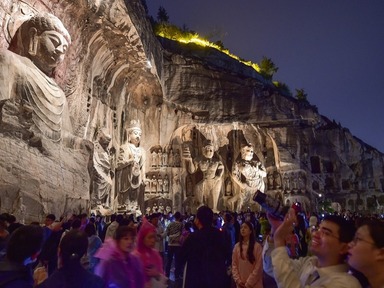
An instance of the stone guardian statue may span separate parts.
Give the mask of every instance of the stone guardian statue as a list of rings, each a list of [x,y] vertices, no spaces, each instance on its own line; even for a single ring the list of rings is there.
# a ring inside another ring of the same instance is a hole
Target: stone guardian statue
[[[91,207],[94,208],[98,207],[100,204],[104,208],[110,208],[112,203],[111,202],[111,198],[112,184],[113,173],[111,169],[111,159],[108,148],[111,138],[106,129],[100,129],[98,132],[97,139],[94,143],[93,166],[92,184]]]
[[[183,153],[183,158],[186,162],[188,172],[192,174],[199,170],[203,173],[203,179],[195,185],[194,190],[195,199],[194,199],[197,206],[206,205],[210,207],[214,212],[218,212],[217,205],[222,185],[222,178],[224,171],[224,166],[222,162],[218,157],[214,155],[214,146],[211,140],[207,140],[203,143],[202,154],[193,159],[192,158],[188,147],[185,147]]]
[[[238,193],[228,200],[227,204],[231,210],[235,210],[238,212],[240,212],[244,205],[249,203],[253,194],[258,190],[264,192],[265,188],[264,177],[266,177],[267,173],[265,168],[259,160],[254,158],[254,149],[252,144],[247,143],[242,145],[241,150],[240,157],[233,163],[232,170],[232,178],[240,187],[240,193]],[[235,204],[237,204],[235,208]]]

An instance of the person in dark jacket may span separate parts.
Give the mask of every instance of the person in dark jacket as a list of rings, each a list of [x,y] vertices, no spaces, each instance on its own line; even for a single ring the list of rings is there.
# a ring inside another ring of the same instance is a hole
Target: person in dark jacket
[[[231,257],[231,249],[226,240],[223,232],[212,226],[213,216],[213,211],[206,206],[202,206],[198,209],[194,223],[198,230],[190,235],[185,241],[181,250],[181,263],[187,265],[184,281],[184,288],[222,288],[228,286],[227,266]]]
[[[34,225],[25,225],[27,226],[22,226],[15,230],[10,237],[7,248],[6,259],[0,263],[0,287],[5,288],[32,288],[34,283],[32,275],[31,263],[35,262],[42,246],[43,238],[43,230],[41,227]]]
[[[87,251],[88,243],[88,238],[85,232],[78,230],[70,230],[63,238],[60,243],[59,256],[61,263],[61,267],[53,272],[44,282],[37,286],[39,288],[85,288],[83,287],[92,288],[100,288],[104,287],[104,283],[102,279],[83,268],[80,262],[81,259]]]

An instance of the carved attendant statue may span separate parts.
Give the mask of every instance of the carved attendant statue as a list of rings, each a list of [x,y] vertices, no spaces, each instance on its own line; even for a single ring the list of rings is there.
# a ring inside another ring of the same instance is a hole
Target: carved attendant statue
[[[140,186],[143,182],[145,173],[143,165],[145,161],[145,150],[140,146],[140,142],[142,133],[140,126],[140,122],[133,120],[130,124],[128,130],[128,142],[120,147],[120,150],[117,163],[116,176],[116,184],[118,196],[118,205],[137,208],[138,204],[138,199]]]
[[[108,148],[109,144],[111,140],[111,137],[105,129],[102,129],[98,131],[97,141],[94,142],[93,167],[93,177],[92,202],[92,208],[101,205],[105,207],[111,207],[111,202],[112,180],[113,174],[111,170],[111,160]]]
[[[26,113],[28,116],[28,111],[32,111],[29,125],[29,129],[39,134],[42,134],[55,141],[59,141],[63,135],[63,131],[72,131],[68,110],[68,105],[63,91],[56,83],[52,77],[55,69],[63,60],[69,44],[71,42],[69,34],[59,19],[48,13],[36,15],[22,24],[17,31],[11,42],[9,49],[0,51],[0,101],[4,100],[11,99],[19,109],[20,113]]]
[[[195,173],[199,169],[203,174],[203,179],[195,185],[194,189],[195,199],[198,207],[205,204],[209,206],[212,210],[217,211],[217,207],[218,199],[220,194],[222,183],[222,178],[224,171],[224,166],[220,159],[214,155],[214,148],[213,144],[211,140],[207,140],[203,145],[202,150],[202,155],[199,156],[192,160],[190,152],[188,147],[186,147],[183,153],[183,157],[187,163],[187,168],[189,173]]]
[[[267,176],[266,170],[260,161],[254,159],[254,150],[253,145],[247,143],[242,146],[241,151],[241,158],[235,161],[232,168],[232,172],[233,180],[239,185],[241,189],[240,193],[236,194],[236,195],[227,201],[231,209],[234,209],[234,205],[237,201],[237,206],[236,210],[240,211],[244,204],[249,203],[252,195],[258,190],[264,192],[265,186],[263,178]]]

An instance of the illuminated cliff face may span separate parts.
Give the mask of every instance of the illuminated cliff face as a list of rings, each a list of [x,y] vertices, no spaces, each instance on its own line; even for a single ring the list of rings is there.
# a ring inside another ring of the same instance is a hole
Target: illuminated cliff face
[[[185,210],[193,204],[194,185],[199,181],[198,176],[188,175],[181,158],[186,145],[194,158],[199,155],[203,140],[212,139],[215,145],[215,156],[221,159],[225,168],[219,204],[220,209],[225,207],[225,201],[239,190],[231,179],[232,164],[239,155],[243,141],[254,144],[254,153],[266,168],[267,175],[264,179],[267,192],[292,203],[297,200],[311,206],[319,193],[338,201],[347,209],[369,209],[371,194],[377,194],[380,204],[384,203],[380,197],[384,186],[384,162],[382,154],[357,139],[346,129],[321,115],[311,106],[280,94],[272,83],[261,76],[257,67],[243,62],[219,46],[193,36],[172,38],[163,34],[156,38],[140,4],[140,0],[71,1],[31,0],[2,0],[0,4],[0,19],[10,19],[18,13],[23,19],[29,12],[48,10],[62,20],[72,36],[73,42],[56,80],[65,92],[76,136],[87,141],[77,153],[62,147],[51,147],[59,157],[56,162],[48,155],[41,153],[36,144],[19,135],[28,135],[16,120],[13,107],[8,104],[1,106],[0,143],[0,176],[0,209],[5,212],[19,211],[26,206],[27,222],[41,219],[46,214],[52,212],[58,216],[65,211],[85,212],[89,204],[91,179],[89,158],[97,130],[104,127],[112,137],[110,145],[112,166],[116,166],[116,159],[119,149],[127,140],[127,129],[131,120],[140,120],[142,131],[141,146],[146,152],[144,188],[139,191],[142,211],[154,211],[155,207],[169,211]],[[7,48],[10,27],[1,26],[0,47]],[[176,42],[162,37],[181,40]],[[9,20],[9,25],[19,23]],[[116,190],[111,196],[116,198]],[[14,11],[19,6],[21,11]]]
[[[165,23],[155,25],[155,31],[156,35],[165,38],[187,44],[192,43],[204,47],[208,47],[216,49],[223,53],[240,62],[255,69],[258,72],[260,72],[260,68],[258,64],[243,60],[239,57],[231,53],[228,49],[224,49],[224,48],[201,37],[198,33],[194,33],[182,31],[177,27],[173,25]]]

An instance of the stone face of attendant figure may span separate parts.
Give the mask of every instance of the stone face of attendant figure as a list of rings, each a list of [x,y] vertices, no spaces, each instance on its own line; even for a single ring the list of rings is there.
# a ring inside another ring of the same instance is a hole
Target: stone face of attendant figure
[[[111,160],[108,148],[111,138],[106,129],[102,129],[98,131],[97,141],[94,142],[93,167],[93,177],[92,182],[93,184],[91,200],[92,201],[91,206],[93,208],[99,205],[103,205],[105,207],[111,207],[111,203],[112,179],[113,174],[111,171]]]
[[[26,118],[29,121],[24,122],[27,128],[35,133],[40,134],[54,141],[58,141],[62,139],[64,132],[72,132],[68,109],[68,105],[65,94],[52,77],[56,68],[63,60],[66,52],[71,41],[69,33],[58,18],[48,13],[42,13],[34,16],[30,19],[24,22],[17,31],[11,42],[9,50],[0,50],[0,101],[10,99],[22,114],[32,115]]]
[[[183,153],[183,157],[186,161],[187,167],[189,173],[194,173],[199,170],[203,173],[203,179],[195,185],[194,189],[195,201],[197,206],[206,205],[216,212],[218,211],[217,208],[218,199],[220,194],[222,183],[222,178],[224,171],[224,167],[222,162],[219,158],[214,155],[214,148],[213,144],[211,140],[206,140],[202,148],[202,155],[199,156],[192,160],[192,158],[188,147],[185,147]]]
[[[116,185],[118,196],[118,203],[120,206],[133,207],[137,206],[140,187],[143,183],[145,172],[143,167],[145,160],[145,151],[140,145],[142,131],[140,127],[140,122],[133,120],[130,124],[128,130],[128,142],[122,145],[120,148],[117,164],[116,173]]]
[[[241,147],[241,151],[240,158],[235,161],[232,168],[232,173],[233,179],[240,187],[240,193],[235,195],[227,202],[231,210],[236,209],[238,212],[242,209],[243,205],[249,203],[253,194],[258,190],[264,192],[265,188],[264,178],[267,175],[266,170],[262,163],[254,158],[254,149],[252,144],[247,143]],[[235,203],[237,203],[236,208],[234,206]]]

